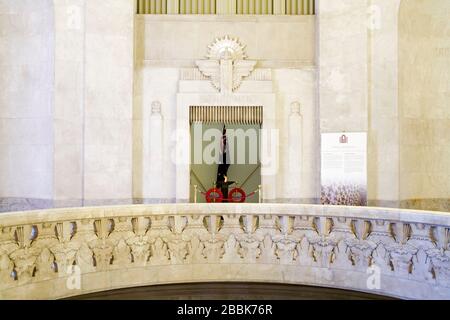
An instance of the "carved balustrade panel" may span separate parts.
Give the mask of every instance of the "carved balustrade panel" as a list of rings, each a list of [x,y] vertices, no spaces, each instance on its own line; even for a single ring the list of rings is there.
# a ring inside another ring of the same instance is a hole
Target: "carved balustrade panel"
[[[236,213],[232,204],[211,206],[198,204],[194,206],[173,205],[161,206],[142,206],[117,208],[113,210],[87,209],[72,209],[67,218],[61,208],[55,215],[48,214],[48,221],[38,213],[28,212],[0,215],[0,297],[3,290],[68,277],[73,267],[78,267],[82,276],[95,273],[165,266],[240,265],[271,266],[287,268],[297,268],[301,279],[303,270],[343,270],[347,272],[364,273],[371,268],[377,267],[383,276],[394,277],[400,281],[412,281],[441,288],[448,293],[443,296],[450,298],[450,257],[449,238],[450,216],[429,213],[408,219],[396,214],[389,220],[389,213],[382,211],[363,214],[348,209],[338,208],[320,212],[315,206],[270,205],[242,206],[242,213]],[[229,275],[224,275],[224,279],[229,279]]]

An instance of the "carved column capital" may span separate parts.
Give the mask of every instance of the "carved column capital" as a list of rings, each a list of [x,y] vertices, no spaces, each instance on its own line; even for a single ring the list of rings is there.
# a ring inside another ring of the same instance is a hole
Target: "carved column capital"
[[[151,113],[154,114],[160,114],[161,112],[161,104],[160,102],[156,100],[157,101],[153,101],[151,105]]]
[[[291,103],[290,108],[290,114],[293,115],[291,114],[296,114],[301,115],[300,110],[301,112],[301,106],[300,102],[296,101],[295,101]]]

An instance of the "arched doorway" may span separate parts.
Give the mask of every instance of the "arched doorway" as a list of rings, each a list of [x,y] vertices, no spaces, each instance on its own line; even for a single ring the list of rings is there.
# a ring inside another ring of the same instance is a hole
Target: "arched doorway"
[[[262,106],[190,106],[190,137],[191,153],[190,180],[190,202],[200,203],[209,202],[239,202],[256,203],[260,200],[261,170],[260,146],[263,111]],[[220,182],[220,175],[227,178],[227,182]],[[212,197],[213,193],[217,197]]]

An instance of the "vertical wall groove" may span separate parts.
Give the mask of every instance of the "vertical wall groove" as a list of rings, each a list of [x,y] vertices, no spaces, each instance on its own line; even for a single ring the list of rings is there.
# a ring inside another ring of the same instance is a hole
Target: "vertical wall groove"
[[[238,124],[261,125],[263,120],[262,117],[262,106],[191,106],[189,111],[190,123],[197,122],[201,122],[209,124],[214,123]]]
[[[297,15],[315,15],[315,0],[235,0],[235,3],[226,9],[228,12],[220,12],[226,14],[238,14],[261,15],[270,15],[274,14],[274,1],[282,1],[284,8],[276,14]],[[216,14],[217,0],[137,0],[137,14],[167,14],[168,12],[167,8],[171,2],[171,8],[173,7],[178,8],[178,14]],[[178,5],[172,3],[176,1]]]

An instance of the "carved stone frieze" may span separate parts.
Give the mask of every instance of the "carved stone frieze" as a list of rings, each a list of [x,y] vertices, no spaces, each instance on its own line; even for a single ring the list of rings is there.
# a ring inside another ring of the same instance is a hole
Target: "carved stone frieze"
[[[80,219],[65,220],[63,215],[47,223],[29,221],[29,224],[7,225],[0,226],[0,292],[7,289],[56,280],[67,275],[67,269],[73,265],[79,266],[82,275],[94,273],[166,266],[177,267],[190,264],[195,269],[197,265],[252,265],[263,267],[307,268],[306,270],[329,270],[323,276],[324,281],[333,277],[333,272],[339,270],[353,271],[358,274],[365,274],[368,267],[378,266],[382,276],[438,286],[449,289],[450,285],[450,251],[448,247],[448,226],[404,221],[391,221],[379,219],[359,218],[355,215],[318,215],[302,212],[298,214],[239,212],[247,208],[242,207],[238,210],[222,214],[211,214],[187,212],[183,215],[141,212],[130,214],[125,210],[120,214],[102,212],[98,214],[80,215]]]
[[[256,65],[256,61],[244,60],[246,59],[245,46],[241,44],[237,38],[232,38],[227,35],[221,38],[216,38],[215,40],[208,48],[207,60],[200,60],[196,61],[197,66],[202,75],[211,81],[212,85],[221,93],[230,93],[238,89],[243,79],[251,74]]]

